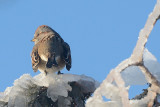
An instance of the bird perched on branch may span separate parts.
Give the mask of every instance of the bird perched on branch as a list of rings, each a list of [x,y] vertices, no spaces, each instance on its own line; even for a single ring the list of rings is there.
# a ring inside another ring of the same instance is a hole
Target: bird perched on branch
[[[71,57],[70,46],[62,39],[58,33],[48,26],[44,25],[40,26],[39,26],[35,32],[34,37],[32,40],[35,44],[32,50],[31,57],[32,63],[32,67],[35,73],[38,69],[41,72],[45,72],[47,74],[49,72],[58,72],[59,75],[61,69],[63,69],[66,65],[66,69],[69,71],[71,67]]]

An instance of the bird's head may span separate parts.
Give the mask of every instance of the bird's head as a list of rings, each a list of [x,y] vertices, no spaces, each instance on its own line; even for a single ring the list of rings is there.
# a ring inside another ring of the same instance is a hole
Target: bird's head
[[[52,33],[56,32],[50,27],[46,25],[43,25],[39,26],[35,32],[34,37],[31,41],[35,42],[36,45],[41,39],[43,39],[46,35],[43,33],[54,32]]]

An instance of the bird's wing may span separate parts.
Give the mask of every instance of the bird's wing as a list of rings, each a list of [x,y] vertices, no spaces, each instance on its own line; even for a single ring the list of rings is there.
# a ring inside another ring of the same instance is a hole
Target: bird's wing
[[[65,42],[63,42],[63,48],[64,50],[63,57],[66,64],[66,69],[69,71],[71,67],[72,62],[71,55],[70,46]]]
[[[40,58],[38,52],[38,45],[35,45],[32,50],[31,57],[32,65],[32,69],[35,71],[33,72],[37,72],[38,68],[38,66]]]

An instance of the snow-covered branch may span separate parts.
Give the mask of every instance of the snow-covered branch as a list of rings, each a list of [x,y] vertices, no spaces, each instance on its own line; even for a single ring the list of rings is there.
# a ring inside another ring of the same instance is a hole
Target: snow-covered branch
[[[14,81],[14,86],[10,87],[7,88],[4,92],[0,93],[0,107],[47,107],[68,107],[76,105],[80,105],[78,106],[83,107],[85,106],[85,101],[94,91],[99,85],[99,83],[93,79],[89,77],[83,75],[79,76],[80,75],[65,74],[61,75],[51,74],[47,74],[47,77],[46,75],[42,73],[32,78],[29,74],[25,74],[18,79]]]
[[[147,105],[148,107],[152,105],[157,93],[159,93],[160,95],[160,87],[159,82],[155,76],[151,73],[145,65],[144,59],[143,56],[147,53],[148,55],[151,53],[147,52],[145,52],[145,45],[147,42],[149,35],[151,32],[155,24],[160,17],[160,0],[157,0],[157,2],[155,6],[153,11],[149,16],[147,21],[143,29],[140,31],[137,43],[130,58],[127,59],[121,62],[115,69],[111,70],[111,71],[106,78],[96,90],[94,93],[93,97],[89,98],[86,105],[88,107],[99,107],[96,105],[102,105],[106,107],[110,107],[111,102],[112,103],[112,107],[118,107],[122,106],[125,107],[129,107],[133,106],[133,100],[129,100],[128,96],[128,91],[127,87],[124,86],[129,85],[133,84],[132,83],[130,84],[125,83],[121,75],[124,72],[131,72],[132,70],[133,69],[127,70],[131,66],[135,68],[137,71],[137,67],[136,69],[135,66],[139,67],[141,71],[142,71],[146,78],[147,82],[151,84],[152,86],[148,89],[151,89],[148,93],[146,102],[142,104],[142,101],[141,104],[143,105]],[[103,102],[102,96],[105,96],[106,98],[111,99],[111,101],[105,102],[104,100]],[[112,99],[110,96],[110,93],[118,94],[117,95],[112,95],[117,97],[115,98],[117,99]],[[135,105],[136,107],[138,106],[142,106],[137,104],[137,106]],[[113,93],[114,90],[119,90],[114,92]],[[110,88],[112,85],[112,89]],[[96,102],[97,104],[94,103]],[[117,100],[118,98],[118,102]],[[132,106],[131,104],[132,102]]]
[[[40,74],[34,77],[27,74],[25,74],[18,79],[14,81],[14,86],[8,87],[5,91],[0,93],[0,107],[28,107],[32,106],[36,107],[49,106],[55,106],[64,107],[73,106],[84,107],[85,101],[90,95],[94,92],[93,96],[89,98],[86,102],[86,106],[89,107],[142,107],[140,106],[147,107],[153,107],[155,100],[160,94],[160,82],[159,84],[160,78],[160,65],[157,61],[155,57],[145,48],[148,38],[153,28],[157,21],[160,17],[160,0],[158,0],[153,10],[150,14],[143,29],[140,31],[137,43],[130,57],[121,62],[116,68],[111,70],[104,81],[99,85],[99,83],[93,79],[89,77],[82,75],[81,76],[69,74],[58,75],[52,74],[46,74],[48,75]],[[141,84],[141,85],[146,83],[151,83],[150,87],[147,89],[146,96],[140,99],[135,99],[129,100],[129,95],[128,91],[129,89],[129,85]],[[104,101],[103,97],[112,100],[110,101]],[[135,77],[137,78],[135,81]]]

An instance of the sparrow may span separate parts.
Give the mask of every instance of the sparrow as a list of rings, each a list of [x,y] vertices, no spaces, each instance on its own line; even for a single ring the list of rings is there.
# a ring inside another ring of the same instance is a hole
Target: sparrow
[[[46,74],[50,72],[58,72],[58,74],[62,73],[59,71],[62,70],[66,65],[66,69],[69,71],[71,68],[71,54],[70,47],[61,37],[57,32],[50,27],[46,25],[41,25],[43,26],[39,26],[35,32],[34,37],[32,40],[35,44],[32,50],[31,55],[32,67],[35,73],[36,72],[39,70],[41,72],[45,72]]]

